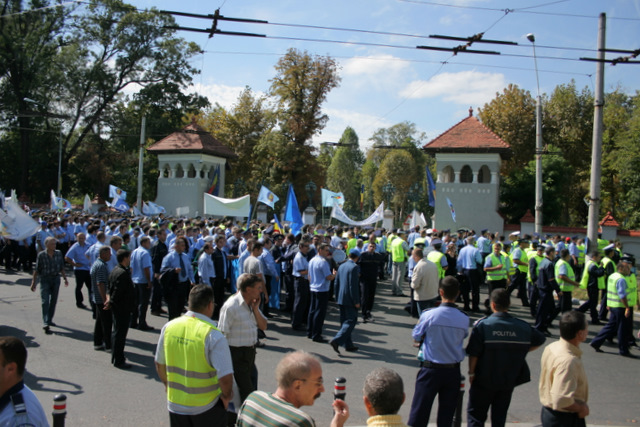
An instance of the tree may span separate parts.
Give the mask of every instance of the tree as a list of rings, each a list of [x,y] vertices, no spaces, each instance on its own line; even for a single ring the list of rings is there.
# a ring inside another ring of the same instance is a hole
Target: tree
[[[86,12],[71,15],[67,12],[54,15],[54,11],[66,11],[63,7],[28,12],[14,17],[1,19],[3,51],[9,63],[22,64],[9,72],[7,81],[14,80],[20,84],[2,85],[2,99],[13,99],[14,103],[7,113],[16,117],[25,107],[25,98],[34,99],[39,105],[37,109],[41,115],[62,114],[70,117],[62,122],[39,122],[42,129],[55,134],[62,128],[62,171],[65,176],[69,170],[68,165],[81,150],[83,143],[95,140],[95,136],[106,137],[114,130],[104,123],[123,98],[122,91],[130,85],[148,86],[159,85],[164,89],[182,90],[190,84],[192,75],[198,71],[190,65],[190,58],[201,51],[198,46],[175,37],[167,27],[174,23],[172,18],[154,10],[141,12],[119,0],[91,0],[86,8]],[[22,148],[28,155],[22,156],[22,178],[40,164],[52,157],[57,144],[47,144],[47,148],[32,152],[28,148],[28,138],[22,134]],[[20,186],[41,197],[47,197],[52,179],[48,178],[41,182],[28,180]],[[5,2],[3,13],[21,11],[21,2]],[[30,129],[33,125],[21,119],[20,129]],[[48,6],[47,2],[39,0],[32,3],[33,7]],[[66,176],[63,182],[65,190],[73,188]],[[9,3],[19,5],[14,9],[6,7]],[[32,57],[32,52],[42,52],[39,56]]]
[[[361,171],[364,160],[364,156],[358,145],[358,137],[355,131],[351,127],[347,127],[343,133],[339,143],[343,145],[337,148],[327,172],[327,185],[331,191],[343,193],[345,198],[345,211],[353,214],[360,210],[360,186],[363,184]]]
[[[307,144],[313,136],[323,129],[329,117],[322,112],[321,107],[331,90],[339,86],[340,78],[338,74],[338,65],[331,57],[314,56],[291,47],[275,66],[276,76],[271,81],[270,95],[277,99],[278,118],[283,134],[298,145]]]
[[[490,129],[511,146],[513,152],[513,156],[510,162],[505,163],[505,169],[508,171],[526,166],[533,157],[535,152],[536,119],[535,110],[535,101],[529,92],[520,88],[516,85],[511,84],[500,93],[496,93],[496,97],[479,110],[478,115],[483,124]],[[543,132],[543,136],[545,139],[547,134]]]
[[[416,168],[416,163],[410,153],[404,150],[392,150],[384,159],[373,182],[374,198],[377,204],[385,198],[382,189],[387,182],[391,182],[395,188],[395,192],[393,197],[391,203],[397,216],[401,218],[406,210],[407,204],[407,194],[412,184],[416,181],[413,172]]]

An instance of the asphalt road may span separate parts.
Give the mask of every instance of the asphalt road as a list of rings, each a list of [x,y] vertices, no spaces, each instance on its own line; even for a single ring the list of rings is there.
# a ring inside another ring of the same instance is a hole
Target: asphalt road
[[[155,372],[153,358],[160,328],[167,321],[166,317],[149,316],[147,322],[157,330],[149,332],[130,330],[125,351],[133,370],[120,371],[110,365],[110,354],[93,350],[91,312],[75,307],[73,273],[68,288],[61,287],[52,335],[46,335],[42,329],[39,291],[32,293],[29,289],[31,278],[25,273],[0,273],[0,334],[17,336],[26,342],[29,351],[25,381],[36,393],[47,413],[51,412],[54,394],[63,393],[67,395],[67,426],[113,425],[118,426],[169,426],[164,389]],[[302,349],[316,354],[322,362],[326,391],[312,406],[303,408],[314,417],[318,426],[328,425],[332,415],[331,407],[333,379],[340,375],[347,379],[347,399],[351,414],[347,426],[366,425],[367,416],[362,401],[362,387],[365,376],[376,367],[385,365],[397,371],[404,379],[406,399],[400,413],[407,421],[417,371],[416,350],[412,345],[411,329],[416,322],[402,309],[407,299],[391,297],[388,282],[379,284],[373,323],[358,324],[354,332],[354,341],[360,348],[359,352],[336,355],[328,344],[313,343],[303,333],[291,331],[287,317],[279,315],[270,320],[266,347],[258,350],[259,389],[267,391],[275,390],[274,368],[285,352]],[[587,420],[588,425],[636,425],[640,420],[638,398],[640,390],[640,359],[628,359],[617,356],[617,347],[603,345],[604,354],[596,354],[585,342],[583,358],[590,384],[589,402],[591,413]],[[533,381],[515,388],[507,422],[520,425],[539,425],[540,406],[537,387],[542,349],[538,349],[527,356]],[[325,328],[325,337],[331,338],[339,327],[337,305],[330,303]],[[513,314],[530,322],[529,314],[520,307],[520,301],[513,297]],[[553,328],[554,337],[547,340],[547,344],[557,339],[558,330]],[[590,327],[590,339],[601,327]],[[435,421],[436,403],[431,418]],[[636,317],[635,332],[640,325]],[[466,372],[466,360],[461,371]],[[638,356],[640,351],[632,350]]]

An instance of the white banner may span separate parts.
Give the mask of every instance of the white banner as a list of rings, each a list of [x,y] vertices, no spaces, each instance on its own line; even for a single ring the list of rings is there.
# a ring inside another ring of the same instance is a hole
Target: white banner
[[[227,199],[211,195],[211,194],[204,193],[204,211],[205,215],[227,216],[240,217],[249,217],[251,207],[250,200],[250,196],[248,195],[235,199]]]
[[[355,221],[349,218],[340,206],[336,204],[334,204],[331,214],[331,217],[335,218],[340,221],[349,225],[358,226],[370,225],[383,220],[384,216],[384,205],[385,204],[381,203],[378,208],[374,211],[372,215],[366,219],[361,221]]]
[[[39,227],[38,223],[34,220],[14,202],[9,197],[5,201],[5,206],[6,212],[0,209],[0,235],[6,238],[19,241],[35,234]]]

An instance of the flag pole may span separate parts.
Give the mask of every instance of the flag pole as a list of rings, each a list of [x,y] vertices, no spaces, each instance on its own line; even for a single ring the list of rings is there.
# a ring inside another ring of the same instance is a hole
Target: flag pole
[[[256,197],[256,201],[254,205],[254,207],[249,218],[247,226],[248,226],[257,210],[257,206],[258,202],[259,194]],[[261,189],[264,183],[264,179],[262,179],[260,186],[259,193]]]

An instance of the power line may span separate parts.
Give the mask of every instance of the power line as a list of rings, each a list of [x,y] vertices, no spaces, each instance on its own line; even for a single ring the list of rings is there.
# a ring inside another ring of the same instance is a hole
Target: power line
[[[526,10],[532,7],[512,9],[506,8],[494,8],[477,6],[449,4],[445,3],[423,0],[398,0],[402,2],[444,7],[477,10],[511,13],[523,13],[544,15],[551,16],[570,17],[594,19],[598,19],[598,16],[553,12],[545,12]],[[640,18],[620,17],[615,17],[607,16],[607,19],[615,20],[636,21],[640,21]],[[558,3],[560,2],[548,3],[551,4]],[[544,5],[534,6],[535,7],[539,7]]]
[[[37,12],[48,9],[60,7],[64,7],[71,4],[78,3],[85,3],[81,0],[74,0],[54,5],[46,6],[38,8],[30,9],[15,13],[7,14],[0,15],[0,18],[5,18],[27,14]]]

